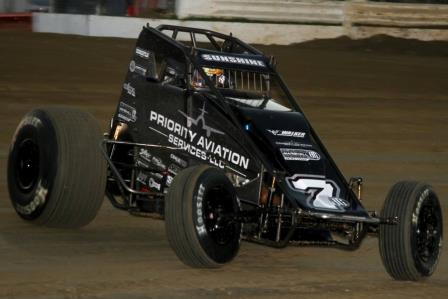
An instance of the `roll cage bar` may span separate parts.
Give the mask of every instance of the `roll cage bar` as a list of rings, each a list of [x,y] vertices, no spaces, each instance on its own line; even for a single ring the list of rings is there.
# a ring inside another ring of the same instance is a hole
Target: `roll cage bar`
[[[215,48],[216,51],[230,53],[235,53],[230,51],[225,51],[224,45],[230,50],[233,49],[235,45],[237,45],[246,50],[248,54],[257,55],[263,55],[263,53],[257,49],[245,43],[239,39],[232,36],[232,32],[228,35],[204,29],[187,27],[171,25],[161,25],[155,28],[160,32],[173,31],[171,36],[172,40],[177,41],[178,33],[181,32],[188,33],[190,37],[190,41],[194,48],[198,48],[197,35],[202,35],[206,37]],[[216,40],[216,37],[225,41],[220,45]]]

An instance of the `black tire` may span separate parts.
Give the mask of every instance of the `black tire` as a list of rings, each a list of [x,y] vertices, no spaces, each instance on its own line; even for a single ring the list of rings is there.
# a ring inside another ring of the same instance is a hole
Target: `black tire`
[[[168,240],[172,248],[182,262],[189,266],[197,268],[217,268],[231,261],[236,255],[240,246],[242,224],[233,218],[239,210],[239,205],[234,187],[222,170],[205,165],[200,165],[185,169],[175,177],[166,197],[165,210],[165,225]]]
[[[98,146],[101,139],[101,131],[96,121],[90,114],[68,107],[46,107],[33,110],[24,117],[15,132],[10,149],[7,174],[10,198],[18,215],[24,219],[35,224],[61,228],[77,228],[88,224],[94,219],[103,201],[106,179],[106,164]]]
[[[404,181],[396,184],[392,187],[387,197],[380,215],[385,218],[389,218],[398,217],[398,225],[381,225],[379,233],[379,244],[380,254],[384,265],[388,273],[396,280],[411,280],[415,281],[432,275],[437,265],[441,253],[443,230],[443,224],[441,207],[437,196],[430,186],[422,183],[410,181]]]

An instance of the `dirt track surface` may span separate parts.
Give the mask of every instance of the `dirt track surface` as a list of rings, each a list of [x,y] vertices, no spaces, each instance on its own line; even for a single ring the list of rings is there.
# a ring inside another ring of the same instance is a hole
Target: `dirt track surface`
[[[244,242],[236,260],[220,270],[195,270],[184,266],[169,248],[165,235],[163,222],[144,218],[136,218],[114,209],[105,201],[100,213],[93,223],[81,230],[58,230],[31,226],[18,218],[11,207],[6,187],[6,162],[9,143],[15,128],[24,113],[37,106],[52,104],[64,104],[77,106],[93,113],[105,129],[117,102],[134,41],[0,31],[0,294],[0,298],[248,298],[445,298],[448,292],[448,249],[444,253],[436,274],[428,281],[415,283],[393,281],[386,273],[381,263],[375,238],[368,238],[357,252],[347,252],[323,248],[288,248],[281,251]],[[370,209],[379,209],[388,190],[394,182],[404,179],[422,180],[431,183],[439,194],[446,219],[448,212],[448,43],[421,43],[378,37],[368,41],[354,42],[344,39],[315,42],[289,47],[262,47],[266,54],[276,54],[283,75],[330,151],[346,176],[363,175],[366,181],[364,204]]]

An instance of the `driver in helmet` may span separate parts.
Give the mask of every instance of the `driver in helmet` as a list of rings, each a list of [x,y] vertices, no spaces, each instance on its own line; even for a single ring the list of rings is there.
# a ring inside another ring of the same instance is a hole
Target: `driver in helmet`
[[[220,88],[230,87],[230,82],[226,75],[225,74],[223,69],[215,68],[210,68],[204,67],[203,70],[215,86],[215,87]],[[192,85],[197,88],[202,88],[206,87],[205,81],[202,77],[197,70],[194,73],[192,81]]]

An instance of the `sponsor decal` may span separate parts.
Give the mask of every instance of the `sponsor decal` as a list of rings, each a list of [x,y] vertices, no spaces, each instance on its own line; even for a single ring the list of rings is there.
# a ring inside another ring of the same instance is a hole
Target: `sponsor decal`
[[[287,146],[308,148],[312,147],[312,144],[301,143],[289,141],[287,142],[282,142],[276,141],[275,144],[280,145]]]
[[[413,224],[417,224],[418,222],[418,216],[419,216],[422,205],[425,200],[429,195],[429,189],[425,189],[420,195],[417,203],[412,215],[412,222]]]
[[[188,163],[184,160],[174,154],[170,154],[170,159],[182,167],[185,168],[188,166]]]
[[[150,53],[147,50],[137,47],[135,51],[135,54],[141,57],[146,59],[149,58]]]
[[[152,156],[148,150],[149,149],[144,148],[140,148],[138,155],[144,160],[149,163],[151,162],[151,158]]]
[[[126,92],[127,90],[127,94],[135,98],[136,96],[135,88],[129,83],[125,83],[123,84],[123,88]]]
[[[159,191],[161,190],[161,184],[155,181],[153,177],[149,178],[148,183],[148,187],[153,188]]]
[[[136,64],[134,60],[131,60],[129,66],[129,71],[131,72],[135,72],[135,68]]]
[[[163,162],[161,158],[154,156],[153,156],[151,160],[152,164],[154,164],[154,165],[162,170],[165,170],[166,168],[166,166]]]
[[[132,59],[129,65],[129,71],[133,73],[135,73],[134,72],[143,76],[146,76],[146,71],[147,71],[144,67],[137,65],[135,61],[133,60]]]
[[[136,166],[142,168],[150,168],[149,164],[145,163],[144,161],[138,160],[136,162]]]
[[[48,189],[43,187],[41,183],[41,181],[39,181],[38,186],[37,184],[35,195],[32,201],[30,202],[26,205],[22,205],[18,203],[16,203],[15,207],[18,212],[23,215],[28,215],[32,214],[35,210],[44,204],[45,204],[47,195],[48,193]]]
[[[276,136],[287,137],[293,137],[300,138],[304,138],[306,134],[305,132],[294,131],[284,130],[277,130],[267,129],[267,131]]]
[[[158,190],[159,192],[161,189],[161,184],[156,181],[155,180],[154,178],[150,177],[146,174],[142,172],[140,172],[137,176],[136,180],[141,183],[150,188],[153,188]]]
[[[163,175],[161,173],[155,172],[150,172],[150,175],[154,178],[160,180],[164,179],[163,178]]]
[[[169,165],[168,170],[168,172],[174,175],[177,175],[181,169],[180,167],[174,164],[170,164],[172,165]]]
[[[340,198],[340,187],[333,181],[320,176],[304,175],[297,174],[292,177],[286,178],[287,183],[292,189],[307,195],[307,201],[313,206],[317,208],[331,210],[337,210],[342,211],[349,207],[350,203],[344,199]]]
[[[169,175],[167,175],[166,180],[166,186],[169,187],[170,187],[173,181],[174,177]]]
[[[136,180],[141,183],[147,186],[148,185],[147,181],[148,183],[148,177],[145,173],[141,172],[137,175],[137,176]]]
[[[206,54],[202,54],[201,56],[203,60],[209,61],[220,62],[236,64],[245,65],[264,67],[266,67],[264,61],[258,59],[248,58],[238,57],[226,55]]]
[[[18,127],[19,128],[24,127],[22,126],[29,125],[34,126],[36,127],[42,125],[42,121],[38,118],[33,116],[26,116],[21,122]],[[16,134],[18,130],[17,128],[16,132]],[[16,136],[16,135],[17,134],[13,135]]]
[[[196,228],[198,235],[203,235],[207,233],[203,217],[203,199],[205,188],[203,184],[200,184],[198,191],[195,197],[196,197]]]
[[[123,102],[120,102],[118,112],[118,118],[121,120],[128,122],[135,122],[137,119],[137,113],[135,108]]]
[[[209,138],[212,133],[219,134],[224,134],[224,133],[211,127],[206,125],[204,115],[206,112],[204,107],[200,116],[194,119],[187,116],[180,112],[184,116],[187,118],[187,126],[182,125],[171,119],[153,110],[150,111],[150,123],[153,125],[148,127],[155,132],[166,137],[169,143],[193,156],[210,163],[221,168],[227,167],[226,162],[248,170],[250,159],[216,142]],[[202,135],[197,132],[191,130],[192,125],[198,126],[205,131],[205,135]],[[161,129],[167,130],[169,133],[164,133]]]
[[[317,161],[321,159],[320,155],[316,152],[312,150],[298,149],[284,148],[280,148],[280,151],[284,159],[288,161]]]
[[[187,126],[189,129],[192,125],[199,126],[200,121],[202,125],[201,124],[202,129],[206,131],[206,136],[210,138],[211,133],[214,133],[224,135],[224,133],[207,125],[206,124],[204,115],[206,114],[204,113],[208,113],[205,109],[205,102],[202,109],[198,109],[202,112],[201,113],[197,118],[193,118],[187,115],[182,111],[178,110],[179,113],[184,116],[187,120]]]

